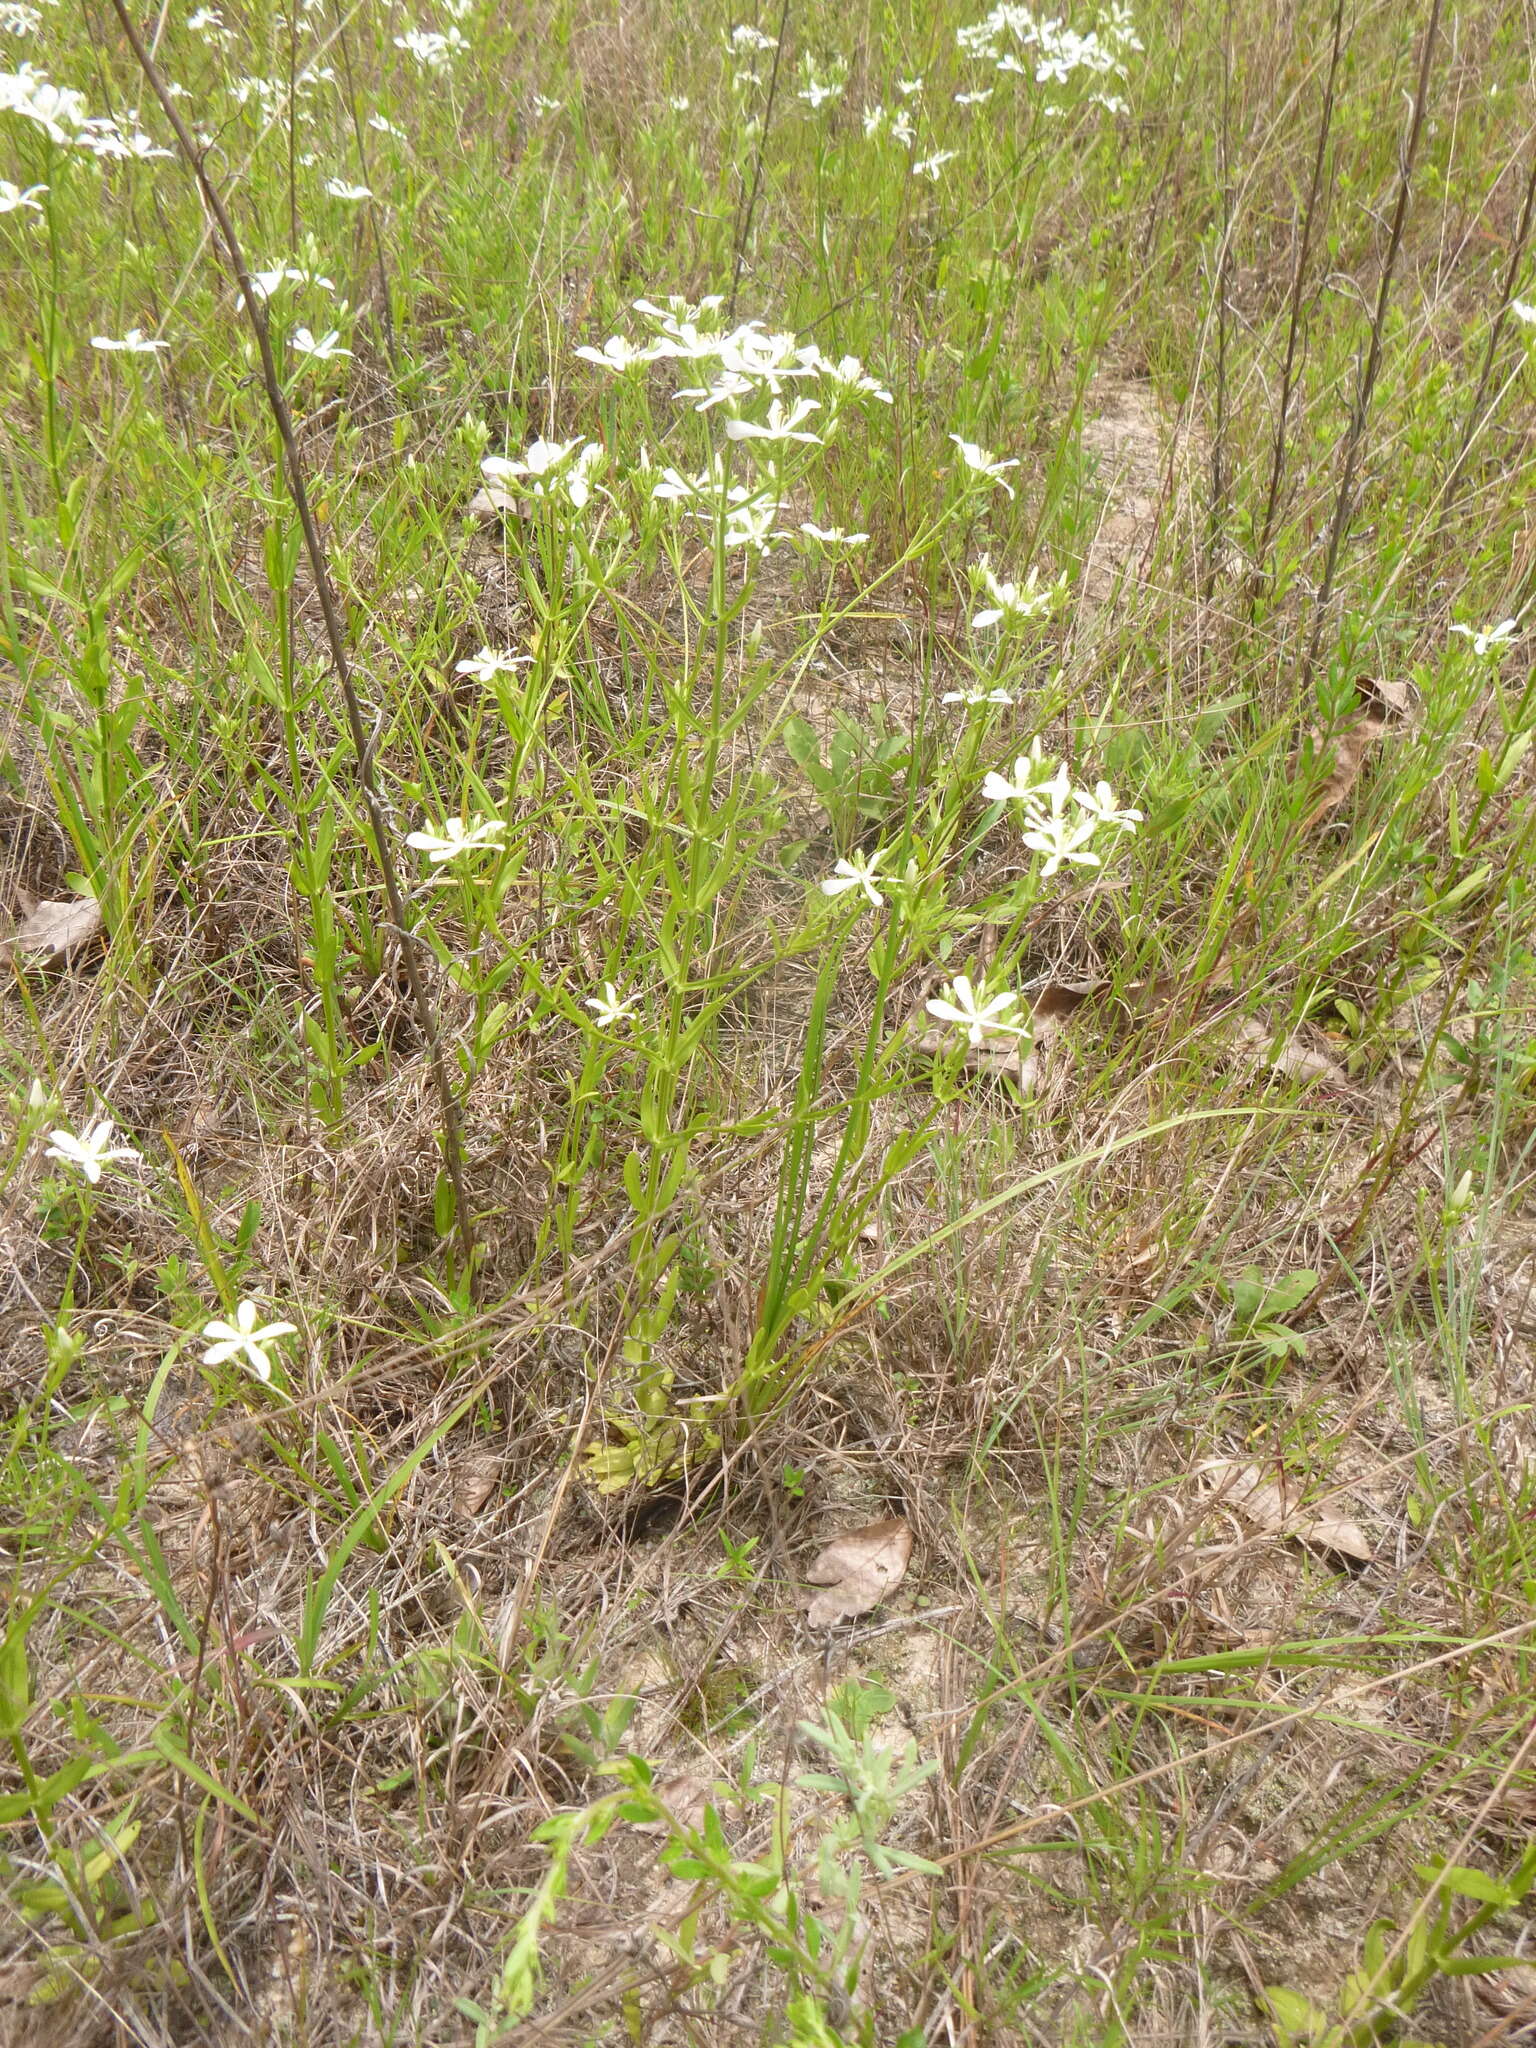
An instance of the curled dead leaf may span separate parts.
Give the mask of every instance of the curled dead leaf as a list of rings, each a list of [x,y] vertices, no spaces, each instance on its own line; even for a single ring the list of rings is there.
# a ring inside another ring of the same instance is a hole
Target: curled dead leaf
[[[503,1460],[497,1455],[487,1453],[468,1456],[460,1467],[454,1490],[454,1510],[459,1517],[470,1518],[480,1513],[494,1490],[501,1475]]]
[[[657,1780],[651,1789],[678,1825],[696,1832],[703,1828],[706,1808],[711,1804],[713,1788],[710,1783],[690,1773],[675,1773]],[[667,1823],[661,1820],[636,1822],[635,1831],[642,1833],[667,1833]]]
[[[466,506],[466,515],[482,526],[496,525],[505,518],[519,513],[520,500],[497,485],[491,484],[479,488]]]
[[[1212,1460],[1200,1468],[1213,1503],[1230,1507],[1263,1533],[1297,1541],[1325,1555],[1366,1563],[1374,1557],[1374,1547],[1355,1522],[1332,1514],[1314,1514],[1305,1510],[1293,1496],[1292,1484],[1284,1473],[1268,1477],[1256,1465],[1240,1465],[1236,1460]]]
[[[64,901],[42,900],[33,905],[17,927],[12,943],[17,954],[40,959],[62,959],[81,949],[98,936],[102,928],[102,916],[99,903],[93,896],[81,895]]]
[[[1330,735],[1313,730],[1313,743],[1320,753],[1331,745],[1334,764],[1302,826],[1308,831],[1343,802],[1357,781],[1366,759],[1386,728],[1389,718],[1406,716],[1411,702],[1408,684],[1388,679],[1361,676],[1356,681],[1357,712],[1339,731]]]
[[[1233,1020],[1222,1030],[1229,1052],[1276,1072],[1304,1082],[1323,1080],[1345,1089],[1352,1085],[1343,1068],[1324,1051],[1306,1042],[1298,1031],[1276,1043],[1276,1032],[1259,1017],[1244,1017]]]
[[[844,1533],[823,1548],[806,1574],[808,1581],[823,1589],[811,1598],[807,1616],[812,1627],[826,1628],[868,1612],[899,1585],[906,1572],[914,1544],[909,1526],[902,1518],[891,1518]]]

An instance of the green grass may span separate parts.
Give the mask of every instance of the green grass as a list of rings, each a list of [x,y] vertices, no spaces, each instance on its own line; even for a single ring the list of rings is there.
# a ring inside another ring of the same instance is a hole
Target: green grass
[[[81,94],[44,122],[0,86],[2,454],[0,922],[17,933],[0,1002],[4,1360],[0,2034],[23,2043],[780,2041],[785,2044],[1518,2039],[1531,1803],[1533,1143],[1531,512],[1533,87],[1520,26],[1497,7],[1344,10],[1325,5],[1073,11],[1088,48],[945,5],[786,9],[777,52],[706,9],[277,8],[130,21],[207,178],[189,162],[116,8],[15,10],[4,55]],[[860,1620],[812,1631],[806,1570],[833,1535],[899,1516],[916,1539],[906,1580]],[[760,320],[776,354],[698,406],[729,357],[636,307],[677,294],[706,333]],[[271,340],[275,395],[210,209],[228,210]],[[61,952],[33,942],[34,906],[92,901],[100,929]],[[543,439],[568,448],[547,491],[502,468]],[[108,112],[145,143],[98,161],[80,124]],[[615,335],[650,353],[620,372],[581,355]]]

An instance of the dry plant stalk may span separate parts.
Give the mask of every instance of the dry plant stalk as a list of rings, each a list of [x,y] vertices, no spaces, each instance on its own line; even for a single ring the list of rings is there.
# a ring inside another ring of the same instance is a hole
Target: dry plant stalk
[[[327,644],[342,696],[377,862],[401,952],[417,1026],[425,1043],[442,1120],[444,1161],[454,1191],[456,1232],[466,1278],[474,1275],[475,1238],[464,1176],[461,1120],[444,1057],[437,1015],[421,971],[414,935],[408,927],[405,900],[389,845],[387,825],[372,769],[370,743],[352,675],[345,635],[324,547],[313,512],[291,414],[275,362],[265,310],[256,293],[232,219],[124,1],[111,2],[132,54],[164,113],[216,228],[257,344],[265,396],[280,438],[286,482],[300,521],[309,566],[322,611]]]

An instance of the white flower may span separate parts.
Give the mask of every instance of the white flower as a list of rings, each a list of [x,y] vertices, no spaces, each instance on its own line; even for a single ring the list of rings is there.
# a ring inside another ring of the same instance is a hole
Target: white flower
[[[964,1028],[971,1047],[979,1047],[989,1033],[1004,1032],[1023,1037],[1029,1034],[1029,1024],[1005,1021],[1005,1014],[1017,1006],[1019,999],[1015,993],[1003,991],[982,1000],[967,976],[959,975],[943,998],[929,999],[925,1006],[928,1014],[947,1022],[952,1022]]]
[[[123,128],[110,115],[87,119],[76,139],[76,146],[86,150],[102,159],[117,160],[146,160],[171,157],[172,151],[155,143],[151,137],[135,127]],[[136,118],[131,111],[126,118],[131,122]]]
[[[925,177],[933,182],[937,182],[944,165],[959,153],[952,150],[941,150],[924,159],[915,161],[911,167],[913,175]]]
[[[1136,808],[1117,808],[1112,787],[1106,782],[1100,779],[1092,792],[1077,788],[1073,792],[1074,800],[1099,824],[1119,827],[1131,831],[1144,820],[1144,814]]]
[[[797,442],[821,445],[821,436],[801,429],[801,423],[813,412],[820,409],[819,401],[802,397],[796,399],[787,413],[781,400],[776,397],[771,403],[766,422],[759,423],[739,418],[727,419],[724,430],[727,438],[734,441],[750,440],[768,442]]]
[[[249,1299],[242,1299],[237,1306],[233,1323],[217,1318],[204,1324],[202,1335],[212,1341],[203,1354],[203,1363],[215,1366],[237,1358],[263,1383],[270,1383],[273,1365],[268,1350],[283,1337],[297,1333],[296,1326],[284,1320],[261,1325],[259,1304]]]
[[[1037,739],[1028,755],[1017,757],[1011,779],[995,771],[989,772],[983,780],[982,793],[990,802],[1027,801],[1036,792],[1043,769],[1041,742]]]
[[[887,404],[893,403],[892,393],[866,372],[858,357],[846,356],[835,362],[821,356],[818,350],[811,360],[815,371],[826,379],[850,392],[867,395]]]
[[[1038,569],[1032,566],[1023,586],[1000,582],[984,557],[978,566],[985,585],[993,600],[993,606],[974,614],[971,623],[973,630],[982,630],[1005,621],[1013,624],[1048,615],[1065,594],[1066,580],[1061,576],[1052,585],[1040,586]]]
[[[91,346],[101,352],[118,352],[151,355],[167,349],[169,345],[162,340],[147,337],[136,326],[120,339],[97,335],[91,337]]]
[[[993,88],[987,88],[982,90],[954,93],[954,103],[959,106],[968,107],[984,104],[993,96]]]
[[[1536,305],[1520,300],[1511,300],[1509,309],[1522,324],[1536,327]]]
[[[333,280],[313,270],[295,266],[282,266],[250,273],[249,280],[254,295],[265,304],[287,283],[291,281],[334,292],[336,288]]]
[[[361,184],[351,184],[344,180],[332,177],[325,180],[324,188],[327,194],[341,202],[349,204],[361,203],[374,197],[371,188]]]
[[[542,438],[534,439],[522,458],[488,457],[481,464],[482,473],[492,482],[514,483],[530,497],[538,498],[563,497],[578,511],[587,503],[591,494],[591,472],[602,463],[605,454],[599,443],[583,442],[578,438],[562,443]]]
[[[912,79],[897,79],[896,88],[899,94],[905,98],[915,97],[921,94],[924,86],[924,80],[921,75]]]
[[[7,180],[0,179],[0,215],[24,209],[41,212],[38,195],[45,194],[48,189],[45,185],[37,184],[24,189]]]
[[[828,102],[836,103],[841,97],[844,87],[841,81],[819,81],[812,75],[808,75],[806,86],[797,92],[796,97],[815,111]]]
[[[862,116],[863,132],[866,140],[874,138],[886,124],[888,117],[883,106],[878,104],[872,107],[865,107]]]
[[[691,109],[691,101],[686,95],[676,95],[669,97],[667,104],[672,111],[678,113],[685,113]]]
[[[1462,623],[1453,623],[1448,630],[1472,640],[1474,654],[1480,658],[1495,653],[1518,637],[1518,621],[1508,617],[1495,626],[1480,631]]]
[[[759,503],[734,504],[727,513],[721,537],[725,548],[747,547],[764,554],[770,551],[774,539],[780,537],[775,533],[774,524],[780,509],[777,501],[770,500]]]
[[[588,345],[579,346],[574,352],[577,356],[612,372],[621,374],[651,359],[651,350],[637,347],[625,337],[617,335],[608,338],[599,348]]]
[[[909,149],[914,145],[916,138],[916,130],[905,108],[898,110],[890,120],[889,131],[893,139]]]
[[[221,14],[216,8],[201,7],[188,18],[186,25],[189,31],[200,35],[209,40],[227,40],[229,33]]]
[[[105,1164],[116,1161],[139,1163],[141,1154],[131,1146],[113,1146],[114,1125],[111,1119],[100,1119],[88,1125],[83,1135],[77,1137],[65,1128],[55,1128],[50,1133],[51,1142],[45,1150],[45,1156],[57,1159],[78,1169],[92,1186],[100,1182]]]
[[[0,0],[0,31],[20,38],[36,34],[41,27],[42,19],[40,11],[23,0]]]
[[[771,51],[777,47],[776,40],[764,34],[751,25],[738,25],[732,29],[730,36],[730,46],[738,52],[749,49],[762,52]]]
[[[1102,864],[1100,856],[1091,850],[1090,843],[1098,826],[1092,817],[1073,820],[1054,815],[1036,818],[1022,836],[1027,847],[1046,856],[1041,878],[1047,879],[1054,875],[1065,861],[1096,868]]]
[[[29,63],[24,62],[15,73],[0,74],[0,112],[15,112],[37,123],[60,146],[72,146],[87,123],[87,104],[82,94],[73,89],[55,86]]]
[[[840,859],[835,863],[833,874],[820,882],[821,893],[834,898],[851,889],[861,890],[872,908],[881,908],[885,900],[874,883],[886,879],[877,873],[880,864],[887,856],[888,849],[880,848],[866,857],[857,854],[851,859]]]
[[[821,545],[851,547],[866,544],[871,536],[862,532],[851,533],[839,528],[823,528],[811,522],[802,522],[799,530]]]
[[[593,1010],[595,1024],[601,1029],[612,1029],[628,1018],[639,997],[620,998],[613,981],[604,981],[601,997],[590,997],[583,1000],[583,1006]]]
[[[340,330],[332,329],[317,338],[307,326],[298,326],[289,338],[289,345],[298,354],[321,361],[351,356],[352,351],[340,345]]]
[[[1015,701],[1011,693],[1000,688],[987,691],[953,691],[942,693],[941,704],[961,704],[971,708],[990,703],[1008,705]],[[988,780],[1002,780],[990,776]]]
[[[990,451],[951,432],[949,437],[959,451],[962,459],[968,468],[977,474],[998,483],[1012,498],[1015,494],[1013,488],[1005,481],[1003,471],[1020,465],[1017,459],[997,460]]]
[[[547,117],[562,110],[563,102],[536,92],[533,97],[533,108],[538,115]]]
[[[369,115],[367,125],[376,132],[386,134],[397,140],[406,140],[404,131],[381,114],[375,113]]]
[[[533,657],[494,650],[484,646],[475,656],[458,661],[455,666],[455,673],[468,676],[484,684],[492,684],[498,674],[515,672],[518,667],[529,664]]]
[[[439,833],[425,827],[406,835],[406,844],[427,854],[429,865],[440,866],[471,852],[499,847],[506,827],[502,821],[486,819],[478,813],[467,823],[462,817],[450,817],[445,820]]]
[[[411,29],[393,38],[394,46],[411,56],[424,67],[435,70],[445,69],[454,57],[470,48],[468,41],[456,27],[450,26],[445,32]]]

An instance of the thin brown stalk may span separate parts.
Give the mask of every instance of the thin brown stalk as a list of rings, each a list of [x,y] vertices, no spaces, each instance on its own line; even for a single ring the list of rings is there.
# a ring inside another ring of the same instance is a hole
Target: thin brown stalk
[[[1277,512],[1285,462],[1290,411],[1297,379],[1302,303],[1314,226],[1317,219],[1333,113],[1343,31],[1344,0],[1335,0],[1330,55],[1307,199],[1302,215],[1302,231],[1292,275],[1285,351],[1265,507],[1253,555],[1252,599],[1256,599],[1268,566],[1268,554]]]
[[[1314,618],[1300,680],[1303,698],[1310,684],[1332,600],[1342,546],[1356,510],[1356,477],[1383,352],[1386,320],[1395,271],[1402,244],[1417,153],[1424,126],[1431,67],[1438,38],[1442,0],[1433,0],[1421,47],[1416,90],[1408,139],[1403,153],[1387,249],[1372,320],[1368,351],[1345,439],[1345,449],[1321,582],[1317,593]]]
[[[1469,455],[1482,420],[1483,408],[1501,341],[1508,323],[1511,303],[1523,264],[1536,209],[1536,136],[1533,136],[1529,169],[1518,224],[1500,286],[1498,306],[1486,344],[1478,382],[1465,418],[1459,446],[1442,495],[1441,525],[1451,509]]]
[[[741,276],[760,189],[763,161],[774,109],[780,67],[790,8],[790,0],[784,0],[781,8],[763,120],[756,141],[751,188],[734,237],[732,277],[727,311],[730,319],[734,322]]]
[[[344,629],[325,550],[314,515],[289,407],[274,358],[266,310],[255,290],[232,219],[198,149],[144,43],[125,0],[111,0],[123,33],[147,82],[159,102],[215,226],[257,344],[263,384],[280,442],[287,485],[300,521],[310,571],[320,603],[329,651],[343,701],[376,862],[384,885],[393,928],[398,937],[417,1028],[426,1047],[441,1114],[444,1161],[455,1195],[456,1228],[465,1276],[474,1275],[475,1238],[464,1173],[461,1119],[443,1053],[438,1018],[421,970],[415,938],[408,926],[407,905],[390,848],[388,826],[373,771],[370,742],[354,680]]]

